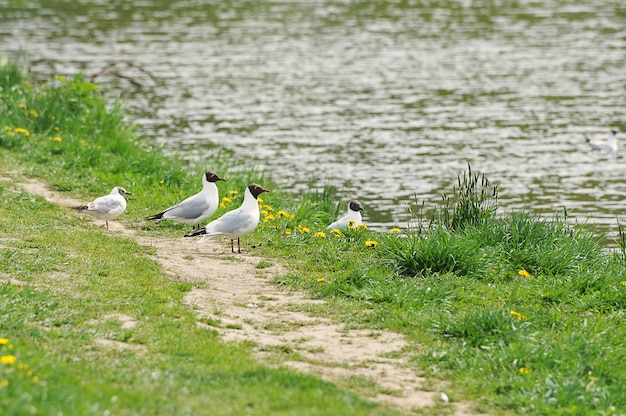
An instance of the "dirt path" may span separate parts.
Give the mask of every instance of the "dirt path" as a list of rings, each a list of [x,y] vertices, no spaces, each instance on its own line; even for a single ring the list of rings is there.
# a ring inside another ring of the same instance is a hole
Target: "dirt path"
[[[323,379],[340,383],[344,380],[358,378],[373,385],[371,400],[387,403],[408,414],[416,412],[423,414],[437,404],[442,405],[441,391],[427,380],[417,376],[409,367],[402,351],[408,344],[402,336],[395,333],[379,331],[349,330],[329,319],[314,317],[302,311],[306,305],[321,302],[308,298],[305,294],[284,290],[268,282],[268,278],[284,272],[283,268],[274,262],[247,255],[231,255],[228,244],[223,241],[213,241],[200,245],[194,239],[151,237],[140,236],[116,221],[109,221],[110,233],[121,233],[135,238],[139,244],[155,247],[155,259],[161,262],[172,278],[198,284],[185,297],[185,303],[196,311],[200,324],[217,330],[225,341],[249,341],[261,360],[268,359],[281,352],[295,352],[298,359],[292,361],[270,360],[304,372],[315,374]],[[41,196],[54,203],[64,206],[74,206],[82,203],[50,190],[42,183],[31,180],[20,184],[27,192]],[[467,403],[450,403],[445,413],[462,416],[475,414]],[[111,345],[107,340],[95,340],[100,344]],[[0,180],[12,182],[10,178],[0,177]]]

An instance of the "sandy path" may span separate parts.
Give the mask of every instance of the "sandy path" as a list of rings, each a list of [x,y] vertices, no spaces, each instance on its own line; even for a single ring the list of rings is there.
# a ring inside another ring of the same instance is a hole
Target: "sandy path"
[[[110,233],[120,233],[131,236],[140,244],[154,247],[156,251],[155,259],[162,263],[172,279],[194,282],[198,285],[186,295],[184,302],[196,311],[200,324],[218,331],[225,341],[247,341],[252,344],[260,360],[274,357],[273,361],[338,383],[349,378],[358,377],[374,384],[371,400],[387,403],[408,414],[416,412],[423,414],[437,404],[442,405],[441,392],[427,380],[418,376],[409,368],[405,355],[401,353],[407,342],[400,334],[381,331],[349,330],[342,325],[325,318],[314,317],[302,311],[306,305],[320,302],[311,299],[304,294],[286,290],[269,283],[268,278],[284,272],[283,268],[274,262],[245,254],[233,256],[226,241],[213,241],[200,245],[194,239],[151,237],[140,236],[116,221],[109,221]],[[54,203],[64,206],[75,206],[82,203],[50,190],[42,183],[31,180],[18,184],[30,193],[39,195]],[[462,416],[474,414],[467,403],[451,403],[444,413]],[[289,356],[298,357],[290,361],[275,360],[280,352],[295,352]],[[100,344],[114,346],[106,340],[95,340]],[[0,180],[12,182],[12,179],[0,176]]]

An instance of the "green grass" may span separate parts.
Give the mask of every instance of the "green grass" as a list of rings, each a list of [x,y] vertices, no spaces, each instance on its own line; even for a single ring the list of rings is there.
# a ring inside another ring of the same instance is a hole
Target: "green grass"
[[[625,339],[626,275],[624,252],[612,253],[602,248],[601,239],[583,227],[569,225],[565,214],[542,218],[529,209],[503,214],[497,213],[497,191],[483,175],[467,172],[430,218],[416,218],[417,228],[396,233],[373,233],[364,228],[343,230],[339,236],[323,229],[338,214],[330,189],[298,199],[278,188],[263,196],[261,225],[245,241],[252,252],[272,259],[259,262],[259,270],[277,262],[288,266],[288,273],[273,278],[275,283],[306,291],[327,303],[291,307],[344,322],[347,328],[398,331],[415,343],[404,351],[416,373],[451,382],[447,391],[453,400],[470,399],[489,412],[544,414],[622,414],[626,406],[626,352]],[[179,303],[189,286],[167,280],[145,250],[130,240],[93,231],[83,219],[68,215],[39,199],[10,189],[2,192],[2,212],[8,212],[0,225],[0,273],[35,284],[37,289],[11,284],[1,286],[0,309],[10,311],[0,323],[0,336],[7,334],[20,363],[25,363],[41,381],[34,383],[14,365],[3,367],[12,390],[0,389],[0,404],[17,413],[36,407],[51,413],[65,406],[76,413],[125,412],[167,413],[193,413],[219,401],[221,414],[364,414],[385,412],[328,383],[283,370],[267,369],[252,360],[246,347],[221,344],[215,332],[197,327],[194,315]],[[108,106],[96,87],[79,79],[57,81],[55,86],[30,86],[17,68],[10,66],[0,69],[0,129],[0,158],[4,171],[37,177],[75,197],[92,198],[119,184],[136,193],[120,221],[151,235],[179,235],[187,227],[171,222],[135,226],[140,219],[199,190],[200,173],[209,168],[230,180],[219,184],[222,196],[232,190],[240,192],[220,212],[239,205],[245,185],[253,180],[271,188],[271,179],[256,171],[246,177],[229,174],[229,159],[217,151],[206,166],[185,167],[183,162],[166,158],[159,149],[148,149],[124,121],[121,105]],[[123,312],[137,320],[137,327],[123,330],[117,322],[98,322],[98,317],[107,312]],[[93,344],[98,336],[141,346],[142,350],[114,351]],[[279,348],[275,354],[293,357],[293,352]],[[16,128],[28,129],[29,137]]]
[[[80,216],[26,193],[11,184],[0,182],[0,276],[5,283],[0,283],[0,357],[7,362],[0,363],[0,413],[15,415],[32,414],[175,414],[179,415],[288,414],[396,414],[324,381],[289,370],[269,368],[253,360],[249,346],[222,343],[214,330],[198,326],[198,317],[181,301],[193,285],[169,279],[157,261],[151,259],[152,249],[138,245],[133,239],[105,233]],[[108,106],[96,86],[80,79],[54,81],[56,85],[32,85],[14,65],[0,68],[0,157],[3,175],[33,176],[75,197],[92,198],[119,184],[136,193],[123,220],[129,224],[200,189],[200,172],[212,168],[230,180],[222,191],[239,190],[225,211],[239,204],[246,182],[263,180],[263,176],[229,176],[228,161],[219,153],[212,156],[208,165],[187,170],[181,162],[169,160],[157,149],[145,149],[124,121],[121,105]],[[180,235],[186,226],[165,222],[143,226],[142,233]],[[128,315],[137,325],[125,329],[116,319],[102,319],[112,313]],[[119,347],[100,344],[99,338],[119,342]]]

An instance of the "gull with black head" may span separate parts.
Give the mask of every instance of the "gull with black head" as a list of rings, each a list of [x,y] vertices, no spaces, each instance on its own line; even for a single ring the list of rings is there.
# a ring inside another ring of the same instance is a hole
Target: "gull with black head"
[[[202,177],[202,190],[198,193],[185,199],[178,204],[170,207],[158,214],[147,217],[146,219],[159,221],[170,219],[182,223],[191,225],[198,229],[200,228],[200,223],[211,217],[215,212],[219,204],[219,194],[216,182],[225,180],[212,171],[206,171]]]
[[[203,228],[188,232],[184,237],[203,236],[198,242],[202,243],[206,240],[221,236],[223,236],[231,240],[231,250],[234,254],[234,240],[237,239],[238,243],[238,253],[241,253],[240,241],[240,237],[254,230],[258,225],[260,218],[260,213],[258,203],[258,196],[262,193],[270,191],[257,184],[250,184],[245,191],[243,203],[239,208],[228,212],[208,224]]]
[[[614,154],[617,152],[617,138],[618,132],[616,129],[612,129],[609,136],[607,140],[602,140],[592,139],[585,135],[585,139],[590,145],[592,149],[605,151]]]
[[[327,230],[347,228],[352,222],[355,227],[362,223],[361,211],[365,210],[357,199],[349,201],[347,213],[336,221],[332,223],[326,228]]]

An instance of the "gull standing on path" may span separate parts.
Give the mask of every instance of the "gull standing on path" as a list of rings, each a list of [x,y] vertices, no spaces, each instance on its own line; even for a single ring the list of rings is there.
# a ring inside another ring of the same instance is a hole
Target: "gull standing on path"
[[[617,137],[618,131],[614,129],[611,129],[609,138],[605,141],[599,140],[591,140],[586,134],[585,137],[586,141],[591,145],[592,149],[597,150],[602,150],[607,151],[613,153],[617,153]]]
[[[111,190],[109,195],[99,197],[85,205],[76,207],[73,207],[73,209],[86,213],[100,220],[105,220],[107,231],[109,230],[108,221],[109,219],[113,219],[120,215],[126,210],[127,202],[123,195],[132,195],[132,193],[127,191],[122,186],[117,186]]]
[[[347,228],[350,224],[351,221],[354,221],[354,226],[356,227],[360,224],[362,224],[362,219],[360,211],[365,211],[358,200],[351,200],[348,205],[348,209],[346,215],[340,218],[336,221],[331,224],[326,228],[327,230]]]
[[[198,230],[202,222],[212,216],[218,207],[219,201],[218,189],[216,185],[216,181],[225,181],[225,179],[221,178],[215,173],[211,171],[206,171],[202,178],[202,183],[203,187],[200,192],[187,198],[178,204],[168,208],[160,213],[146,218],[146,219],[159,221],[169,219],[194,226]]]
[[[257,184],[250,184],[246,189],[242,205],[237,209],[227,212],[219,218],[211,222],[201,229],[191,231],[184,235],[186,237],[191,237],[200,235],[204,236],[197,242],[202,243],[206,240],[220,236],[224,236],[231,239],[231,250],[234,254],[234,239],[238,240],[238,253],[241,253],[240,241],[240,237],[252,231],[257,227],[260,217],[258,202],[257,198],[262,192],[271,192]]]

